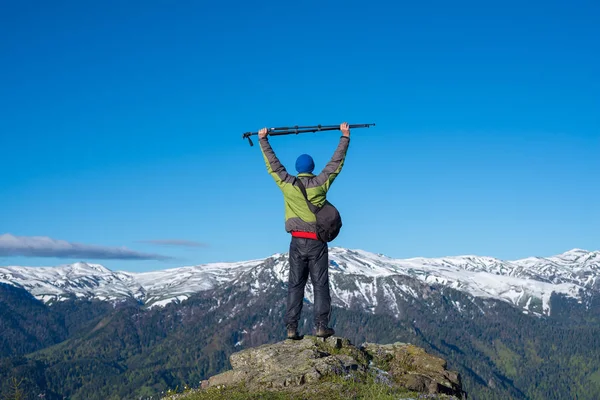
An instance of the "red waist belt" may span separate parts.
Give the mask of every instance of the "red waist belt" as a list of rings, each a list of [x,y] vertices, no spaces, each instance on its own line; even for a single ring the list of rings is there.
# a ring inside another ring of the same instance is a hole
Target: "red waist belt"
[[[303,238],[309,239],[318,240],[317,234],[314,232],[293,231],[292,231],[291,233],[292,237]]]

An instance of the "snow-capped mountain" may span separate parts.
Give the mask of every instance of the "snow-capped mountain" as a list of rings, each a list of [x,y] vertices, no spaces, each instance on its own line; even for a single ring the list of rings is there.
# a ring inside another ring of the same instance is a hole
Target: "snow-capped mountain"
[[[114,272],[101,265],[82,262],[54,267],[22,267],[16,266],[0,267],[0,283],[6,283],[23,288],[40,300],[46,302],[66,300],[73,297],[82,298],[93,298],[101,300],[112,301],[133,298],[148,304],[163,305],[175,300],[182,300],[197,292],[211,289],[217,286],[231,281],[237,276],[250,268],[257,267],[265,260],[237,263],[217,263],[205,265],[185,267],[152,272],[134,273],[120,271]]]
[[[557,256],[546,258],[534,257],[510,262],[488,257],[468,256],[433,258],[394,259],[360,250],[330,248],[330,279],[334,304],[343,307],[358,305],[366,311],[373,311],[383,303],[393,314],[399,314],[397,299],[420,298],[420,287],[410,282],[453,288],[474,297],[500,300],[536,314],[550,314],[550,297],[553,292],[582,301],[585,293],[600,292],[600,253],[576,249]],[[24,288],[37,298],[45,302],[59,301],[74,297],[116,301],[132,298],[151,306],[160,306],[184,300],[195,293],[242,281],[248,283],[252,291],[257,293],[287,281],[288,259],[286,254],[277,254],[265,259],[234,263],[219,263],[140,273],[111,271],[101,265],[82,262],[54,267],[0,267],[0,282]],[[312,302],[312,288],[308,286],[307,299]]]

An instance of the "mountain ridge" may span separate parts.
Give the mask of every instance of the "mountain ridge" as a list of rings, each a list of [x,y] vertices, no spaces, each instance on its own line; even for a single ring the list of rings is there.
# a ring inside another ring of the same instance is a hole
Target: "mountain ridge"
[[[600,252],[575,249],[550,257],[530,257],[509,262],[491,257],[470,255],[433,258],[418,257],[406,259],[398,259],[357,249],[333,247],[329,251],[332,292],[335,301],[346,306],[356,300],[365,308],[376,308],[381,292],[385,298],[393,299],[398,295],[415,297],[414,289],[386,279],[395,276],[411,277],[427,284],[449,287],[479,298],[490,298],[510,303],[528,313],[547,316],[550,312],[550,298],[555,292],[582,302],[586,293],[600,293]],[[239,262],[202,264],[147,272],[112,271],[100,264],[81,262],[50,267],[28,267],[14,266],[0,267],[0,282],[23,288],[45,304],[74,297],[107,301],[119,301],[133,299],[150,307],[162,306],[187,299],[193,294],[231,283],[242,276],[258,274],[255,270],[269,269],[273,278],[282,283],[287,281],[288,260],[286,253],[277,253],[266,258]],[[307,300],[312,302],[312,287],[307,287]],[[261,283],[257,279],[252,290],[260,291]]]
[[[149,397],[164,390],[187,384],[199,385],[201,381],[230,368],[227,361],[229,355],[245,349],[279,341],[286,335],[282,321],[285,310],[287,254],[280,254],[240,266],[235,263],[212,268],[206,280],[196,277],[194,268],[170,271],[178,280],[163,279],[166,275],[144,276],[165,291],[164,308],[130,298],[113,302],[74,297],[45,305],[24,289],[0,283],[0,315],[3,311],[8,329],[1,334],[0,349],[8,357],[0,358],[0,398],[3,383],[17,372],[28,380],[28,393],[44,393],[53,400],[67,397],[92,399]],[[495,275],[464,270],[476,265],[467,259],[430,261],[431,266],[390,259],[367,252],[335,248],[331,250],[332,324],[338,333],[356,343],[412,343],[445,360],[464,377],[465,389],[473,399],[499,400],[508,398],[555,399],[567,398],[600,399],[600,385],[598,381],[600,298],[593,288],[587,290],[586,307],[573,298],[551,294],[551,315],[542,315],[542,301],[527,293],[522,304],[496,298],[480,298],[470,294],[469,278]],[[112,278],[124,288],[140,289],[140,300],[159,295],[149,286],[142,287],[131,275],[104,271],[77,264],[58,275],[64,281],[68,271],[77,279],[63,283],[63,289],[90,290],[86,283],[104,284]],[[596,254],[574,261],[559,261],[566,271],[592,271],[597,267]],[[216,282],[215,288],[195,293],[185,301],[176,297],[189,282],[197,284]],[[299,326],[301,334],[311,334],[314,306],[307,300]],[[445,285],[427,282],[444,278],[444,274],[457,274],[460,291],[450,282]],[[536,284],[536,280],[508,277],[522,283]],[[312,299],[312,287],[308,284],[306,298]],[[564,258],[575,259],[577,255],[567,254]],[[28,272],[18,268],[13,274]],[[22,340],[26,335],[36,340]],[[23,349],[24,342],[33,346]]]

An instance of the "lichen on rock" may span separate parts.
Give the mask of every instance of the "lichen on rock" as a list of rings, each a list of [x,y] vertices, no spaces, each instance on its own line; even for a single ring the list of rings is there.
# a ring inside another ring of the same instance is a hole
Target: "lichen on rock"
[[[430,355],[421,348],[409,344],[399,343],[384,345],[367,343],[359,347],[353,345],[347,338],[331,337],[325,340],[311,336],[307,336],[297,341],[288,340],[245,350],[232,354],[229,361],[234,369],[212,377],[203,383],[202,387],[206,389],[238,386],[249,392],[266,391],[283,391],[297,394],[317,391],[328,385],[335,391],[335,379],[350,380],[355,383],[368,382],[373,384],[433,395],[438,394],[440,398],[463,399],[467,397],[462,389],[459,373],[446,370],[446,360]]]
[[[452,395],[456,395],[462,392],[462,388],[459,373],[446,370],[447,364],[445,360],[429,354],[423,349],[410,344],[400,343],[385,345],[366,343],[361,347],[371,358],[373,363],[376,367],[386,371],[390,376],[393,382],[410,390],[429,393],[442,393]]]

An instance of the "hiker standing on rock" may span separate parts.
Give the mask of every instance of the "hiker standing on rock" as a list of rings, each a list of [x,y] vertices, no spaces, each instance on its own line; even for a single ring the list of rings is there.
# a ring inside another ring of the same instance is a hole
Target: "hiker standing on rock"
[[[289,253],[290,268],[288,285],[287,308],[285,319],[288,339],[300,339],[297,328],[301,313],[305,287],[309,274],[314,288],[314,319],[317,337],[330,337],[336,332],[328,327],[331,309],[331,302],[328,271],[328,243],[320,237],[315,211],[324,206],[330,205],[326,200],[326,195],[332,183],[341,171],[349,144],[350,132],[348,122],[340,125],[342,136],[332,158],[319,175],[313,175],[314,161],[310,155],[302,154],[297,158],[295,166],[298,173],[297,177],[289,174],[276,156],[268,140],[268,128],[263,128],[258,132],[259,142],[266,164],[268,173],[273,177],[283,193],[285,206],[285,228],[292,236]],[[341,218],[336,232],[334,238],[341,226]]]

